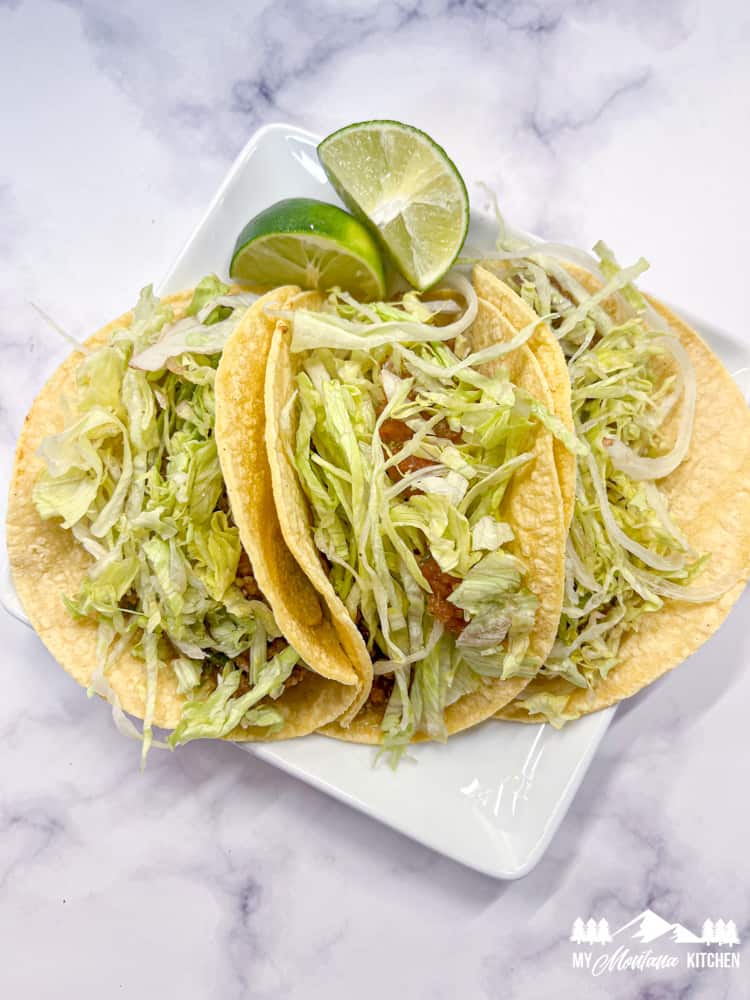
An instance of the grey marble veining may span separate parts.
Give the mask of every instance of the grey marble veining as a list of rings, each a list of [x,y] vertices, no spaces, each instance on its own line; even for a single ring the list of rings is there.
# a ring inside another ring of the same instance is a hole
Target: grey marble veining
[[[78,337],[128,306],[140,286],[164,272],[248,134],[267,120],[290,120],[324,133],[350,120],[391,116],[416,122],[442,140],[480,200],[479,180],[494,187],[509,215],[524,227],[588,244],[603,235],[626,260],[643,252],[654,264],[648,287],[747,337],[743,291],[750,244],[748,112],[750,100],[750,12],[743,1],[627,0],[472,3],[178,3],[0,0],[0,468],[7,482],[14,440],[32,397],[67,350],[30,302]],[[568,938],[573,917],[604,911],[614,926],[651,905],[666,917],[699,927],[705,915],[733,917],[744,942],[750,935],[747,715],[750,681],[736,662],[715,662],[710,647],[619,712],[565,822],[537,870],[519,883],[498,884],[425,850],[229,746],[194,744],[173,755],[153,754],[140,775],[137,747],[116,734],[104,705],[88,701],[26,630],[3,616],[0,721],[0,996],[30,997],[371,997],[634,998],[747,998],[748,969],[590,976],[572,968]],[[748,616],[747,595],[733,614]]]

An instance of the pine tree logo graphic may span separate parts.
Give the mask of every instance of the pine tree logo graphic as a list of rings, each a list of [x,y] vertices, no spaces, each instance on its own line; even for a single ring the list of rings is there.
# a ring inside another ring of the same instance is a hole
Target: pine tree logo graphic
[[[724,945],[733,947],[739,944],[740,942],[734,920],[725,921],[720,918],[714,921],[709,918],[704,921],[702,928],[701,942],[710,945]]]
[[[570,937],[570,941],[577,944],[597,944],[604,945],[612,942],[612,938],[607,920],[603,917],[597,921],[593,918],[589,918],[585,923],[581,918],[576,918],[573,924]]]
[[[624,939],[630,939],[645,944],[665,937],[675,943],[688,945],[703,944],[713,946],[733,948],[740,943],[735,921],[721,918],[715,920],[708,918],[703,922],[701,935],[696,934],[683,924],[666,920],[651,909],[647,909],[611,933],[607,919],[590,917],[586,920],[580,917],[574,919],[569,939],[572,943],[580,945],[608,945],[617,937],[618,943]]]

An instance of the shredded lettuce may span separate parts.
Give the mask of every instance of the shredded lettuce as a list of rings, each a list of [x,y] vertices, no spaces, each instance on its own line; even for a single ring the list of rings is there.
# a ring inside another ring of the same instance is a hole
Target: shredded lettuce
[[[279,729],[285,718],[280,710],[268,705],[258,707],[258,703],[265,697],[278,697],[298,660],[297,653],[288,645],[284,650],[265,663],[259,672],[251,689],[242,694],[237,694],[243,677],[241,671],[225,667],[216,688],[208,697],[187,702],[183,708],[180,722],[168,739],[169,745],[173,747],[197,738],[213,738],[226,736],[239,725],[266,727],[268,736]]]
[[[211,307],[204,322],[208,325],[226,317],[236,307],[231,304],[225,305],[216,305],[215,300],[228,295],[230,291],[230,287],[220,280],[214,273],[201,279],[195,288],[190,302],[186,310],[186,316],[198,316],[211,303]]]
[[[429,304],[421,301],[416,292],[407,292],[399,302],[358,303],[350,294],[335,289],[329,300],[329,308],[321,311],[304,309],[281,313],[293,323],[292,350],[296,352],[324,348],[343,350],[371,349],[388,344],[403,342],[417,343],[451,340],[463,334],[474,321],[478,307],[477,295],[469,281],[461,274],[454,272],[449,279],[466,302],[466,307],[458,318],[446,325],[435,323],[437,317],[446,310],[430,308]]]
[[[577,716],[568,710],[569,694],[557,694],[536,690],[531,693],[524,693],[522,698],[518,698],[518,703],[531,715],[542,715],[555,729],[562,729],[567,722],[574,720]]]
[[[161,327],[158,337],[145,344],[139,342],[128,360],[132,368],[148,371],[158,371],[166,367],[171,360],[187,353],[198,353],[204,355],[220,354],[226,342],[236,327],[243,313],[242,306],[249,306],[258,296],[247,292],[229,297],[230,289],[213,274],[201,280],[196,288],[184,318],[178,321]]]
[[[58,518],[93,558],[78,592],[65,598],[72,615],[95,618],[99,628],[98,667],[91,689],[109,696],[121,727],[127,724],[107,677],[110,667],[126,649],[144,661],[147,682],[142,752],[148,751],[160,671],[173,670],[179,692],[191,696],[169,745],[200,737],[227,735],[235,725],[267,727],[274,732],[283,721],[278,708],[261,700],[275,697],[299,658],[289,646],[267,661],[267,644],[281,636],[268,606],[243,594],[236,581],[242,546],[229,512],[214,437],[214,378],[219,355],[202,353],[215,334],[236,325],[249,300],[234,294],[213,275],[199,283],[187,311],[193,333],[186,340],[184,323],[146,287],[141,294],[131,327],[116,331],[108,343],[86,355],[78,369],[75,413],[65,430],[44,440],[39,451],[45,463],[32,497],[42,518]],[[162,354],[159,368],[148,372],[134,363],[158,347]],[[250,685],[244,695],[237,694],[243,676]]]
[[[690,443],[695,402],[695,377],[686,353],[675,339],[666,334],[634,281],[646,266],[642,260],[630,268],[621,268],[605,243],[595,245],[599,263],[582,262],[605,285],[593,296],[565,269],[559,258],[575,259],[562,248],[524,247],[512,240],[502,248],[502,276],[538,315],[552,313],[551,324],[568,361],[575,432],[585,449],[579,462],[574,513],[568,541],[565,598],[556,643],[539,676],[560,677],[572,685],[571,691],[594,687],[617,663],[622,640],[648,614],[662,608],[665,597],[694,601],[715,599],[718,594],[691,587],[709,558],[693,551],[669,513],[668,501],[655,481],[673,471],[685,457]],[[560,726],[572,717],[566,708],[570,693],[544,693],[539,683],[518,696],[518,704]],[[666,419],[680,406],[676,433],[670,429]]]
[[[445,739],[445,708],[463,694],[478,690],[488,678],[532,675],[539,665],[527,654],[537,601],[524,585],[524,566],[503,547],[514,541],[511,526],[503,519],[503,499],[514,474],[530,460],[533,438],[544,423],[526,395],[501,371],[491,378],[478,370],[485,353],[457,356],[456,344],[428,338],[421,327],[413,338],[407,323],[394,320],[391,309],[419,311],[419,300],[395,307],[377,303],[361,306],[339,293],[332,293],[321,313],[290,314],[293,350],[300,356],[293,403],[297,431],[289,451],[310,506],[315,543],[329,563],[332,586],[360,627],[375,662],[376,675],[388,674],[393,682],[382,720],[383,749],[397,757],[416,732]]]

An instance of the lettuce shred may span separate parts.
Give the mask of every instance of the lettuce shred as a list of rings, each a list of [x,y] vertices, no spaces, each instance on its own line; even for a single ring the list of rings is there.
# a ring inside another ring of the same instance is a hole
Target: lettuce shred
[[[109,342],[86,355],[76,374],[77,398],[73,419],[63,431],[44,440],[39,451],[45,463],[32,496],[42,518],[58,518],[92,557],[78,592],[65,598],[71,615],[95,619],[99,632],[97,670],[90,690],[107,693],[119,718],[122,714],[106,674],[126,649],[144,661],[147,681],[143,741],[144,757],[152,741],[152,724],[159,676],[163,670],[173,670],[179,692],[187,696],[180,723],[170,737],[170,746],[199,737],[224,736],[237,725],[277,728],[284,719],[272,702],[299,658],[289,646],[267,661],[267,644],[281,635],[268,607],[242,591],[236,578],[242,553],[239,533],[229,513],[214,435],[214,382],[219,353],[203,354],[176,343],[174,311],[147,287],[141,294],[131,326],[115,331]],[[244,296],[230,296],[228,287],[212,276],[199,283],[187,311],[196,343],[208,342],[217,328],[236,324],[249,302]],[[163,367],[151,372],[133,365],[133,358],[166,343],[180,348],[177,354],[164,355]],[[241,694],[243,678],[251,682]]]
[[[564,267],[557,254],[535,253],[512,259],[512,244],[506,248],[500,274],[537,314],[547,314],[568,362],[576,436],[586,445],[586,458],[578,463],[575,505],[568,541],[565,598],[556,642],[538,680],[519,696],[516,703],[560,726],[572,717],[566,705],[575,690],[595,687],[617,664],[622,643],[627,634],[638,629],[645,616],[662,608],[666,595],[689,600],[713,599],[690,586],[708,562],[708,555],[695,552],[670,515],[668,501],[655,480],[668,473],[684,458],[692,431],[695,376],[683,350],[670,337],[634,283],[645,262],[628,269],[619,266],[611,250],[601,242],[594,248],[599,257],[598,267],[589,269],[605,282],[606,294],[591,295]],[[562,678],[570,684],[567,694],[544,692],[544,677]],[[678,445],[670,416],[679,411]]]
[[[398,311],[419,309],[419,303],[360,305],[334,292],[316,322],[304,315],[305,350],[299,350],[293,420],[296,431],[289,452],[310,506],[315,543],[329,564],[331,583],[365,636],[378,675],[388,675],[387,696],[382,724],[383,748],[397,755],[416,732],[445,740],[445,708],[464,694],[478,690],[488,679],[534,675],[540,664],[528,653],[537,602],[524,583],[525,568],[512,553],[513,530],[503,517],[503,501],[515,473],[527,463],[542,422],[531,401],[501,370],[491,377],[479,371],[480,355],[467,356],[466,343],[409,339],[408,327],[399,338],[370,343],[365,330],[369,320],[377,332],[383,322],[395,322]],[[352,323],[369,350],[331,348],[330,329],[334,326],[347,344]],[[438,592],[446,583],[450,591],[448,610],[437,611]],[[317,329],[323,346],[314,346]]]

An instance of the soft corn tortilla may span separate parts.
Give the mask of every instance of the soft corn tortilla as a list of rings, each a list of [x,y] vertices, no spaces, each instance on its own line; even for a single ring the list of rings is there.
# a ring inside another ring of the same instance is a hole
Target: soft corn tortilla
[[[295,361],[290,352],[290,328],[285,321],[277,323],[267,365],[265,382],[266,442],[278,518],[285,541],[327,607],[327,615],[341,645],[361,671],[373,669],[363,638],[332,586],[313,541],[308,506],[288,454],[296,429],[291,423],[288,405],[294,391]],[[565,527],[563,521],[561,496],[555,468],[551,435],[542,428],[537,432],[532,461],[516,475],[506,497],[505,516],[515,531],[514,553],[523,560],[528,570],[524,581],[540,600],[536,623],[529,651],[544,660],[556,635],[563,593]],[[495,679],[446,708],[445,716],[447,731],[452,734],[486,719],[527,685],[525,677],[506,680]],[[349,725],[336,724],[324,728],[325,734],[361,743],[380,743],[383,708],[368,703]],[[549,402],[548,390],[531,350],[524,348],[502,359],[517,383],[543,401]],[[474,350],[509,337],[511,330],[491,303],[480,303],[479,314],[468,335]],[[315,663],[320,653],[321,641],[314,635],[311,645],[298,647],[300,654]],[[256,457],[247,456],[255,468],[260,464]],[[484,369],[489,372],[502,366],[499,362]],[[256,399],[262,390],[257,385],[253,393]],[[267,595],[275,610],[273,593]]]
[[[571,390],[565,357],[555,335],[546,323],[538,323],[527,344],[538,364],[551,396],[551,410],[572,433],[573,427],[571,408]],[[496,307],[511,327],[511,336],[538,319],[532,308],[492,271],[486,267],[478,265],[474,268],[473,279],[478,295]],[[560,441],[556,439],[553,443],[554,459],[562,498],[565,529],[567,533],[572,516],[575,498],[576,456]]]
[[[7,544],[14,585],[29,619],[50,653],[79,684],[88,688],[96,668],[97,625],[93,619],[75,620],[63,604],[63,595],[73,595],[78,589],[92,559],[70,533],[53,520],[42,520],[32,501],[32,489],[43,464],[36,451],[45,436],[63,431],[66,422],[65,401],[75,399],[75,373],[83,354],[77,350],[59,367],[36,398],[25,421],[17,447],[10,488],[7,521]],[[269,738],[262,729],[237,727],[226,739],[241,741],[285,738],[302,735],[337,717],[350,706],[355,688],[352,670],[331,680],[308,670],[300,683],[287,689],[275,703],[287,714],[281,730]],[[127,652],[108,670],[107,679],[127,714],[143,719],[146,701],[146,670],[143,662]],[[176,679],[172,669],[160,670],[153,724],[169,730],[177,726],[186,697],[178,693]],[[104,327],[86,342],[88,348],[100,346],[118,329],[127,328],[133,320],[130,311]],[[177,319],[183,314],[194,293],[190,290],[163,299],[172,305]]]
[[[632,695],[684,661],[717,630],[744,589],[750,570],[750,411],[738,387],[721,362],[695,331],[659,301],[649,298],[650,303],[665,320],[690,355],[697,381],[697,398],[693,438],[687,458],[672,474],[658,482],[675,521],[698,552],[711,552],[711,560],[694,585],[702,587],[728,580],[736,581],[718,600],[704,605],[667,600],[659,611],[642,615],[637,631],[629,633],[622,642],[619,664],[591,689],[578,688],[563,679],[538,677],[531,682],[524,694],[545,693],[567,698],[565,713],[573,718],[606,708]],[[515,701],[498,713],[499,718],[532,723],[547,721],[540,715],[531,715]],[[597,280],[580,268],[569,266],[572,275],[592,293],[599,287]]]

